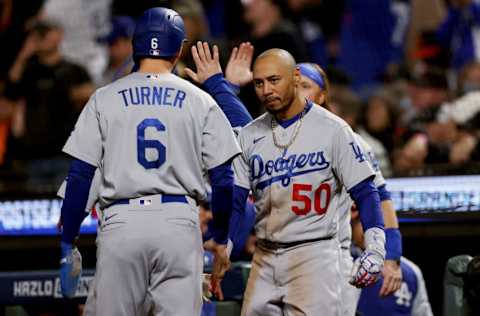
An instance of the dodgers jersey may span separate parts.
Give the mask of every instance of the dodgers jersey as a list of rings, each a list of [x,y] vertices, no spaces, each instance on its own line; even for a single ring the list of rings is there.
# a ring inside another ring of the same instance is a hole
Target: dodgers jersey
[[[351,207],[353,202],[345,188],[343,188],[341,192],[340,202],[339,226],[338,239],[342,248],[346,249],[350,249],[352,234],[352,230],[350,222],[351,218]],[[385,180],[381,172],[379,164],[370,145],[358,134],[354,132],[355,140],[360,147],[357,155],[361,156],[368,161],[375,173],[374,183],[377,188],[385,184]]]
[[[98,167],[102,165],[101,180],[99,192],[100,204],[102,208],[119,199],[132,198],[159,193],[185,195],[200,199],[206,198],[204,172],[227,161],[239,153],[239,148],[229,122],[212,97],[192,84],[170,73],[152,74],[135,72],[104,87],[96,90],[83,110],[63,150],[67,154]]]
[[[402,275],[402,285],[396,292],[386,297],[380,297],[379,292],[383,283],[383,278],[368,288],[362,288],[358,309],[365,316],[387,315],[394,316],[429,316],[433,315],[429,301],[423,276],[421,271],[417,265],[405,258],[401,256],[400,264]]]
[[[295,132],[299,123],[298,134],[294,142],[285,150],[278,148],[274,143],[272,129],[273,116],[267,112],[243,128],[238,137],[242,153],[241,159],[235,159],[236,184],[243,188],[252,190],[256,208],[256,237],[273,241],[290,242],[333,236],[337,233],[339,198],[342,185],[348,190],[374,173],[367,161],[358,156],[358,145],[353,132],[346,122],[328,111],[312,103],[308,103],[303,117],[285,128],[279,125],[273,130],[280,144],[287,144]]]

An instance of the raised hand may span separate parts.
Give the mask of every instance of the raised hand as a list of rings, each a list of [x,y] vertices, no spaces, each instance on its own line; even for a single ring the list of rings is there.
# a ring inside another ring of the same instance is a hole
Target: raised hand
[[[251,67],[253,55],[254,48],[249,42],[245,42],[240,44],[240,48],[234,47],[233,49],[225,71],[226,79],[232,83],[237,85],[242,86],[252,81],[252,74]]]
[[[219,60],[219,53],[218,48],[215,44],[213,47],[213,56],[208,43],[199,41],[197,44],[192,46],[191,50],[193,58],[196,68],[197,72],[195,72],[189,68],[185,68],[185,73],[194,81],[200,84],[202,84],[209,78],[214,75],[222,72]]]

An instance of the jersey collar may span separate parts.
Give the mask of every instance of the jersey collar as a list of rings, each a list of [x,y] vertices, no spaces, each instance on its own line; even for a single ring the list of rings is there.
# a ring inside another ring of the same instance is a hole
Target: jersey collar
[[[285,130],[287,128],[297,121],[301,117],[302,113],[302,112],[299,113],[290,119],[284,120],[280,120],[282,121],[277,120],[278,124],[282,126]],[[306,100],[305,110],[305,114],[307,114],[311,108],[313,104],[310,100]]]

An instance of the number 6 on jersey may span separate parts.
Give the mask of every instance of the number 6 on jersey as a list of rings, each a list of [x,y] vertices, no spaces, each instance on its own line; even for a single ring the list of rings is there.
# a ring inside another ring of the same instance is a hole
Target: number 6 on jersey
[[[137,161],[146,169],[151,169],[158,168],[165,162],[166,158],[166,148],[161,142],[157,140],[153,140],[145,139],[145,130],[149,127],[154,127],[157,131],[162,132],[166,130],[165,126],[157,119],[151,118],[147,118],[142,121],[137,127]],[[151,161],[147,160],[147,149],[155,150],[157,153],[157,158]]]

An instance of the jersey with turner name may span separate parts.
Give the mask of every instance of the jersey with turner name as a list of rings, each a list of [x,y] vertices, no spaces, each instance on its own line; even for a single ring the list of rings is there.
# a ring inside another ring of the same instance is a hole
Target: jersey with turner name
[[[63,150],[72,156],[96,166],[103,165],[99,204],[103,207],[119,199],[131,198],[160,193],[186,195],[201,199],[205,194],[204,171],[220,165],[239,153],[239,148],[229,123],[220,108],[210,96],[190,83],[172,74],[149,74],[135,72],[105,87],[98,89],[90,99],[82,112],[74,129]]]
[[[341,205],[340,209],[339,228],[338,238],[342,248],[349,249],[351,244],[352,232],[350,221],[351,217],[351,207],[353,202],[346,190],[344,188],[341,193],[340,203]],[[365,159],[368,161],[375,173],[374,183],[377,188],[385,184],[386,182],[381,172],[379,163],[374,154],[371,146],[358,134],[354,132],[356,141],[359,146],[356,151],[359,159]]]
[[[342,185],[349,189],[374,174],[366,159],[360,159],[356,153],[358,147],[352,130],[344,121],[317,105],[307,104],[306,113],[291,125],[272,127],[272,114],[266,113],[242,129],[239,135],[239,141],[242,151],[242,159],[235,160],[236,184],[247,189],[251,189],[255,200],[257,216],[256,223],[257,237],[282,242],[289,242],[334,236],[337,231],[339,192]],[[285,150],[275,146],[274,136],[277,140],[277,144],[288,144],[294,138],[293,143]]]

